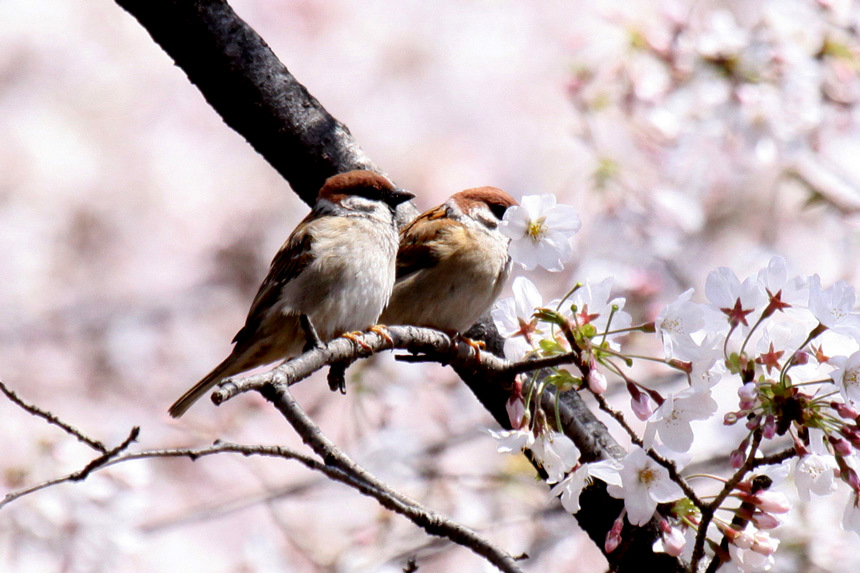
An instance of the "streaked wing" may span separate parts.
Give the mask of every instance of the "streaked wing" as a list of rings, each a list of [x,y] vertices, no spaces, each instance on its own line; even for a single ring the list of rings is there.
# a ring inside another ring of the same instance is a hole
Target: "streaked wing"
[[[445,233],[447,228],[457,224],[447,217],[446,208],[443,204],[436,208],[422,214],[401,230],[399,249],[396,264],[396,280],[400,280],[418,271],[435,266],[439,261],[439,253],[431,247],[440,233]]]
[[[260,287],[252,303],[245,325],[232,340],[240,345],[254,333],[264,318],[266,313],[277,303],[284,285],[299,275],[302,271],[311,261],[311,254],[312,238],[305,223],[311,215],[307,216],[287,240],[275,256],[270,266],[270,270]]]

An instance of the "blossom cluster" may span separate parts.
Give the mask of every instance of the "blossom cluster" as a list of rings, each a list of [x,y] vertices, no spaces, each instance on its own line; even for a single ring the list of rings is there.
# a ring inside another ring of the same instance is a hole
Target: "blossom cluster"
[[[578,284],[562,299],[545,303],[535,285],[521,276],[513,282],[514,297],[498,301],[492,312],[498,330],[506,337],[505,356],[511,361],[558,356],[570,358],[542,372],[523,375],[522,388],[508,404],[513,430],[495,435],[501,440],[500,451],[517,452],[527,447],[544,467],[553,490],[570,513],[579,511],[579,495],[593,478],[606,482],[609,494],[624,500],[624,511],[608,535],[605,548],[609,552],[619,544],[624,519],[638,527],[659,516],[663,534],[654,548],[687,559],[700,560],[707,541],[720,545],[715,536],[728,542],[731,562],[742,571],[765,571],[773,567],[778,541],[767,532],[781,523],[777,515],[789,511],[788,497],[770,487],[790,475],[801,499],[832,494],[843,483],[853,492],[841,524],[860,535],[860,411],[860,314],[854,311],[855,289],[841,281],[824,288],[818,276],[789,276],[784,259],[775,257],[755,275],[741,280],[727,267],[709,273],[701,302],[690,289],[664,308],[654,322],[634,326],[622,297],[612,297],[612,279]],[[551,413],[541,413],[534,396],[551,384],[559,391],[586,390],[600,396],[616,378],[630,397],[631,412],[646,424],[623,459],[581,464],[575,445],[555,430]],[[682,469],[695,438],[693,422],[717,417],[727,425],[744,424],[743,436],[724,462],[726,476],[671,476]],[[625,370],[635,360],[646,357],[625,355],[626,338],[632,331],[658,335],[664,356],[647,358],[660,361],[687,379],[684,389],[666,394],[632,378]],[[727,485],[717,508],[730,512],[730,519],[715,513],[686,482],[691,477],[708,477]],[[738,397],[737,408],[720,413],[712,392],[717,385],[734,385]]]

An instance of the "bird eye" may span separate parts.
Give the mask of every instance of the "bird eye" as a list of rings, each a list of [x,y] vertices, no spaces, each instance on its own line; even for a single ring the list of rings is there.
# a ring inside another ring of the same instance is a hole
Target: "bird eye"
[[[509,206],[503,204],[495,203],[491,203],[487,205],[494,216],[496,216],[501,222],[508,207]]]

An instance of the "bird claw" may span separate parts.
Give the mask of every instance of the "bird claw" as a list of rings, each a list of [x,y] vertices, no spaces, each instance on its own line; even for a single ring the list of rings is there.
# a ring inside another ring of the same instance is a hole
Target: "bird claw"
[[[342,337],[347,339],[351,341],[356,345],[364,350],[368,352],[372,352],[373,348],[361,339],[364,333],[360,331],[355,331],[351,332],[343,333]]]
[[[369,331],[373,332],[381,337],[389,344],[393,346],[394,345],[394,341],[389,332],[386,325],[379,324],[369,327]]]
[[[330,390],[334,392],[339,392],[344,396],[346,393],[346,383],[345,374],[348,364],[344,363],[335,363],[330,366],[327,379]]]
[[[462,342],[474,350],[477,355],[481,351],[486,350],[486,345],[483,341],[471,339],[463,335],[458,333],[455,337],[455,343]]]

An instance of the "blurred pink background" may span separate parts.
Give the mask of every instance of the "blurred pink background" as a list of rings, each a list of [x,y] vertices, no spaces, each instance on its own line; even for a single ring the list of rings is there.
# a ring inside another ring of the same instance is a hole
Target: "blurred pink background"
[[[685,1],[524,2],[475,0],[384,2],[233,0],[230,5],[258,31],[301,82],[350,129],[367,153],[401,185],[417,193],[422,211],[467,187],[495,185],[517,196],[550,192],[579,209],[585,225],[574,241],[576,257],[561,275],[530,273],[549,301],[578,280],[613,277],[636,320],[653,319],[660,307],[691,285],[700,291],[709,270],[728,265],[743,277],[780,253],[800,272],[857,282],[857,209],[860,203],[860,139],[858,129],[860,9],[851,0]],[[307,209],[272,169],[221,120],[137,22],[110,1],[5,0],[0,7],[0,378],[21,395],[112,446],[140,424],[140,448],[208,445],[216,439],[303,447],[285,422],[257,396],[246,395],[217,408],[203,400],[178,422],[167,419],[166,406],[224,357],[273,254]],[[0,513],[0,569],[15,571],[399,571],[412,554],[427,571],[481,571],[493,569],[468,551],[430,538],[361,495],[286,462],[223,455],[193,462],[183,459],[130,462],[14,502]],[[297,386],[296,395],[329,435],[365,467],[431,507],[480,531],[515,556],[527,552],[526,571],[602,571],[606,562],[520,457],[499,456],[486,429],[496,426],[452,372],[437,366],[401,365],[386,354],[351,367],[347,397],[332,395],[319,375]],[[81,469],[94,452],[0,399],[0,465],[6,491]],[[791,540],[777,562],[779,571],[856,571],[856,538],[838,528],[843,498],[802,507],[777,534]],[[717,428],[703,428],[701,459],[731,450]]]

